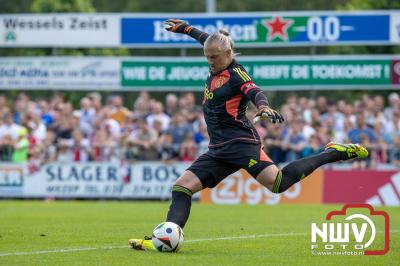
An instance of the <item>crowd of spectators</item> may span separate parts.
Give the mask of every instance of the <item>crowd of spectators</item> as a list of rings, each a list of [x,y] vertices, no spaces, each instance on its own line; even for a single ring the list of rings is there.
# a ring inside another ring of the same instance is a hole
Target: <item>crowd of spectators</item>
[[[364,95],[359,99],[348,102],[341,100],[330,103],[326,97],[319,97],[315,100],[291,95],[281,109],[287,121],[284,127],[268,123],[264,127],[258,126],[259,132],[265,141],[268,153],[275,162],[282,162],[289,161],[321,152],[329,141],[345,143],[360,143],[369,150],[369,156],[366,160],[354,161],[353,168],[375,168],[380,164],[391,164],[400,167],[400,96],[396,93],[391,93],[387,100],[389,104],[385,105],[385,99],[379,95],[374,96]]]
[[[77,110],[60,94],[56,94],[50,99],[31,99],[26,93],[21,93],[14,99],[7,99],[5,95],[0,95],[0,161],[28,162],[33,168],[54,161],[65,162],[112,161],[169,160],[192,161],[200,154],[207,150],[209,139],[201,107],[196,104],[195,94],[190,92],[184,93],[179,97],[172,93],[166,95],[164,103],[153,99],[148,92],[143,91],[132,104],[124,106],[122,95],[114,95],[103,100],[101,94],[94,92],[89,93],[80,100],[80,106]],[[266,151],[274,162],[283,163],[321,152],[328,141],[360,143],[369,149],[370,155],[368,159],[354,162],[354,167],[374,167],[382,162],[400,166],[400,99],[398,93],[390,93],[386,106],[384,97],[366,95],[349,103],[343,100],[333,103],[323,96],[313,99],[289,95],[280,109],[287,121],[284,125],[277,125],[263,121],[255,126],[264,142]],[[247,116],[252,117],[256,111],[250,107]]]

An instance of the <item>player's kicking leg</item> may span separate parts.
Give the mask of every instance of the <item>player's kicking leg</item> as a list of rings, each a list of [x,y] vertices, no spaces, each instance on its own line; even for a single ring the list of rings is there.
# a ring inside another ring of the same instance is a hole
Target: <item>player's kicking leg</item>
[[[276,193],[281,193],[285,191],[294,184],[300,181],[312,173],[317,168],[325,164],[339,161],[365,158],[368,156],[368,152],[365,148],[358,144],[342,144],[331,142],[326,145],[324,152],[320,153],[320,154],[300,159],[292,162],[287,165],[281,170],[274,165],[268,166],[257,176],[257,180],[263,185],[273,192]]]
[[[172,201],[168,212],[166,221],[171,222],[177,224],[182,228],[184,227],[189,217],[191,205],[192,195],[202,189],[202,185],[198,177],[190,171],[185,171],[181,177],[177,179],[175,184],[172,189]],[[143,239],[130,239],[128,242],[132,249],[141,250],[156,250],[152,242],[151,237],[146,237]]]

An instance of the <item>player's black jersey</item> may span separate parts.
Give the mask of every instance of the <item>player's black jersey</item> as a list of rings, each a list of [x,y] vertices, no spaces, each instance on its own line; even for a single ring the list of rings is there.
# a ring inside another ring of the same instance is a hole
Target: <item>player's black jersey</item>
[[[216,74],[210,73],[207,79],[204,92],[203,105],[204,114],[210,139],[210,148],[217,147],[233,142],[242,142],[260,144],[260,138],[252,123],[247,119],[246,114],[247,105],[249,101],[249,93],[253,90],[263,93],[254,83],[242,65],[233,60],[228,68]]]

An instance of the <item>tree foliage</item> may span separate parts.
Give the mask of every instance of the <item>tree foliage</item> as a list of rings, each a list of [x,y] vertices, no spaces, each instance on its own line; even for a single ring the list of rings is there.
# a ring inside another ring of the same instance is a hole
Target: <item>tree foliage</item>
[[[15,0],[11,1],[1,1],[0,9],[0,13],[6,14],[19,13],[28,13],[32,12],[30,11],[32,0]]]
[[[242,1],[221,0],[217,2],[217,11],[222,12],[234,12],[251,11],[256,12],[279,11],[285,11],[308,10],[335,10],[338,5],[343,4],[348,1],[344,0],[337,0],[333,1],[329,0],[313,0],[305,1],[291,0],[269,1],[250,0]]]
[[[83,12],[92,13],[96,11],[92,4],[92,0],[33,0],[31,6],[31,11],[34,13],[50,13]]]
[[[345,1],[345,3],[343,4],[338,6],[338,9],[343,10],[382,10],[395,9],[399,9],[400,7],[400,1],[386,0],[351,0],[349,1]]]

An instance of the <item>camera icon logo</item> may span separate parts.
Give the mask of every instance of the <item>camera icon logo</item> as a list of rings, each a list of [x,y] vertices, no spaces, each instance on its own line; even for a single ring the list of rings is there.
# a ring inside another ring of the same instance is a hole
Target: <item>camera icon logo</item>
[[[368,204],[345,204],[341,210],[337,211],[332,211],[328,213],[325,219],[326,221],[321,224],[311,223],[311,246],[312,254],[319,255],[385,255],[389,250],[390,235],[389,232],[389,224],[390,220],[387,212],[374,210],[372,206]],[[377,241],[377,236],[378,232],[383,232],[383,239]],[[383,242],[383,247],[379,247],[381,242]],[[382,227],[383,230],[377,231]]]

